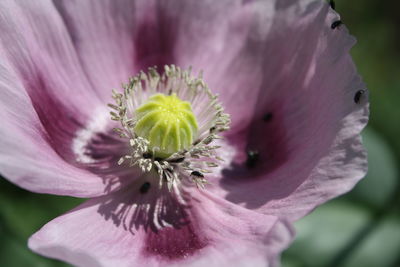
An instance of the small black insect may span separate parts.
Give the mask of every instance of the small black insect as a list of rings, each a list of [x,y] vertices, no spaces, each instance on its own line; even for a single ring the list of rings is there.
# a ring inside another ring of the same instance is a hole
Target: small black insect
[[[358,91],[357,91],[354,97],[354,101],[356,104],[360,103],[360,101],[365,92],[364,90],[360,90]]]
[[[338,21],[334,21],[331,25],[331,28],[334,29],[338,27],[344,23],[340,20],[336,20]]]
[[[329,3],[332,9],[335,10],[335,4],[334,0],[330,0]]]
[[[147,152],[143,153],[142,157],[143,155],[143,158],[147,159],[152,158],[152,153],[150,152]]]
[[[180,163],[184,161],[185,159],[185,157],[179,157],[181,158],[178,158],[174,159],[168,161],[171,163]]]
[[[248,150],[247,153],[247,157],[246,166],[249,168],[253,168],[255,166],[259,159],[259,152],[256,150]]]
[[[203,179],[204,176],[201,172],[197,171],[192,171],[191,174],[193,176],[202,177]]]
[[[213,133],[216,129],[216,127],[211,127],[209,130],[210,133]]]
[[[263,121],[268,122],[272,120],[273,116],[274,115],[270,112],[266,113],[263,117]]]
[[[149,182],[145,182],[140,188],[140,190],[139,188],[140,193],[144,194],[148,192],[150,188],[151,184]]]

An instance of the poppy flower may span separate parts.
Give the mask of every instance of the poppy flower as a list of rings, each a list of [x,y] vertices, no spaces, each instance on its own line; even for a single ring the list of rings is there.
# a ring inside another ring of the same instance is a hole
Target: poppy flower
[[[318,205],[351,189],[367,170],[366,155],[360,140],[360,132],[368,121],[368,92],[356,71],[348,51],[355,43],[337,14],[323,1],[243,0],[198,0],[10,1],[0,1],[0,113],[2,117],[0,148],[0,173],[8,180],[33,192],[89,198],[86,202],[48,223],[30,238],[29,247],[39,254],[81,266],[272,266],[278,264],[280,252],[288,246],[293,237],[292,222],[307,214]]]

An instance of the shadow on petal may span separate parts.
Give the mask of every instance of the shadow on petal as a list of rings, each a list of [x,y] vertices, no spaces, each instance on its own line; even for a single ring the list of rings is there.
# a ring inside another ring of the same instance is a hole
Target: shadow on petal
[[[111,220],[116,227],[121,227],[132,235],[140,235],[144,232],[144,253],[153,256],[159,256],[166,259],[173,260],[184,258],[192,254],[206,246],[207,242],[198,232],[196,222],[195,215],[191,213],[191,207],[189,201],[190,195],[176,191],[171,192],[164,186],[160,189],[158,183],[153,182],[159,177],[147,175],[141,177],[133,184],[119,192],[114,193],[111,198],[107,198],[99,206],[98,212],[102,215],[105,220]],[[146,184],[148,189],[145,191],[141,188]]]

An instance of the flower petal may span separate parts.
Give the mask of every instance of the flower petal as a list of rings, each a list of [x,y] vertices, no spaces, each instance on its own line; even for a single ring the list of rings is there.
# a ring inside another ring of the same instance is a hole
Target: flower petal
[[[29,244],[30,248],[43,255],[63,260],[79,266],[225,266],[229,264],[259,266],[274,265],[277,261],[279,252],[287,246],[293,234],[288,225],[280,221],[276,217],[258,214],[213,197],[206,192],[201,192],[197,189],[186,191],[182,196],[191,203],[182,204],[178,197],[166,191],[160,195],[157,185],[149,187],[145,193],[138,194],[139,188],[100,198],[90,200],[67,214],[52,221],[31,237]]]
[[[79,115],[89,115],[98,104],[103,104],[87,79],[81,66],[69,34],[61,18],[50,0],[39,1],[25,1],[21,2],[5,0],[0,3],[0,24],[2,34],[0,38],[3,52],[2,61],[7,59],[24,85],[35,107],[40,106],[45,110],[44,106],[52,104],[75,116],[79,119]]]
[[[142,0],[135,1],[119,0],[117,1],[57,1],[56,5],[72,36],[86,72],[97,89],[101,91],[120,86],[120,83],[142,70],[146,71],[148,67],[158,66],[162,70],[164,65],[173,64],[185,68],[192,66],[197,73],[200,69],[204,71],[205,80],[213,91],[218,92],[228,112],[233,114],[233,128],[238,127],[251,117],[262,77],[260,70],[259,58],[254,54],[252,44],[247,41],[253,20],[252,13],[257,6],[243,6],[241,0],[202,1],[192,0],[182,1],[176,0],[164,1]],[[273,7],[264,11],[273,13]]]
[[[22,2],[4,1],[0,2],[0,28],[2,33],[0,37],[0,85],[1,91],[0,106],[2,117],[0,159],[0,171],[6,178],[22,187],[36,192],[78,196],[83,197],[97,196],[116,189],[121,183],[130,182],[122,177],[135,176],[134,172],[127,173],[126,169],[115,173],[115,166],[119,156],[116,151],[123,152],[122,143],[111,140],[106,131],[110,125],[108,112],[101,96],[97,94],[88,81],[81,66],[70,37],[61,18],[51,1],[44,1],[26,1]],[[90,164],[82,160],[84,155],[91,158]],[[99,137],[103,143],[99,145]],[[99,130],[104,131],[101,136]]]
[[[87,121],[90,114],[99,102],[97,96],[90,92],[90,85],[85,78],[66,30],[51,2],[44,1],[38,2],[23,2],[3,1],[0,5],[1,49],[1,60],[3,67],[8,69],[9,74],[5,74],[4,77],[12,75],[20,84],[14,87],[9,86],[7,90],[15,92],[20,89],[21,94],[27,93],[31,102],[48,139],[54,149],[67,160],[72,160],[71,143],[75,131]],[[20,107],[14,106],[16,114]],[[2,98],[1,102],[6,102],[8,98]]]
[[[237,155],[231,168],[226,170],[220,184],[224,188],[225,194],[217,187],[211,189],[222,194],[232,201],[263,212],[267,214],[278,214],[290,219],[297,219],[309,212],[317,205],[348,191],[365,175],[367,169],[366,154],[360,141],[360,132],[368,121],[368,94],[356,71],[355,67],[348,52],[354,41],[344,26],[332,29],[331,24],[338,19],[337,14],[329,10],[327,3],[315,2],[299,10],[296,4],[280,7],[302,14],[286,21],[278,21],[281,31],[271,35],[266,49],[265,78],[259,97],[255,115],[248,128],[238,135],[230,137],[231,142],[237,147]],[[246,151],[258,151],[258,159],[247,158]]]
[[[0,173],[6,178],[24,188],[35,192],[84,197],[98,196],[116,190],[125,184],[129,184],[137,175],[134,169],[128,169],[117,166],[118,159],[124,151],[126,144],[112,136],[103,129],[98,133],[98,122],[94,121],[90,127],[81,129],[74,134],[75,138],[69,137],[71,141],[67,150],[61,150],[56,147],[57,143],[49,135],[48,130],[42,123],[33,106],[20,80],[7,62],[0,62],[0,113],[2,117],[2,125],[0,129]],[[71,158],[67,157],[64,152],[71,152]]]
[[[143,4],[139,1],[122,0],[86,1],[55,1],[55,5],[60,15],[63,19],[70,34],[83,67],[91,83],[97,92],[105,97],[110,98],[112,88],[120,88],[122,82],[127,82],[127,80],[138,72],[134,64],[137,60],[134,51],[135,31],[137,14],[136,9]]]
[[[0,62],[0,113],[2,117],[2,124],[0,128],[0,173],[6,178],[24,188],[32,191],[44,193],[51,193],[63,195],[88,196],[102,194],[104,191],[104,185],[99,177],[71,165],[62,158],[52,146],[54,145],[48,135],[45,129],[31,104],[31,100],[26,93],[20,81],[5,62]]]
[[[202,1],[183,1],[175,0],[166,2],[160,8],[171,17],[176,18],[172,21],[176,24],[176,38],[174,46],[174,56],[177,65],[184,67],[193,66],[194,71],[203,71],[204,79],[212,91],[218,93],[226,112],[230,114],[232,119],[231,132],[244,127],[252,115],[262,78],[259,66],[259,59],[254,52],[253,44],[249,38],[253,28],[256,5],[244,5],[242,1],[233,1],[229,0],[215,1],[210,0]],[[266,8],[262,11],[273,17],[273,8]],[[273,1],[264,1],[269,4],[273,5]]]

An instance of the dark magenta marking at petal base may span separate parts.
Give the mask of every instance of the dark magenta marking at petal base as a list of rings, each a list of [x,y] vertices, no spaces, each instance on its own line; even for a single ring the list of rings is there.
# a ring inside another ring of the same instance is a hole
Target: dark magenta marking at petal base
[[[192,255],[199,251],[207,245],[206,241],[201,239],[194,230],[193,226],[189,224],[180,228],[170,227],[165,227],[160,230],[156,232],[150,231],[147,233],[147,237],[145,241],[145,252],[149,255],[154,256],[158,256],[170,261],[183,259]]]
[[[259,111],[259,116],[255,116],[247,128],[241,132],[226,139],[233,144],[237,144],[238,152],[230,166],[222,171],[222,178],[219,185],[227,191],[226,199],[235,203],[246,203],[246,207],[253,209],[261,206],[277,196],[273,194],[248,194],[253,191],[248,189],[253,187],[255,192],[264,186],[264,181],[270,179],[277,170],[285,166],[292,155],[288,148],[288,138],[287,129],[283,123],[283,113],[281,112],[279,103],[266,105],[271,110],[273,110],[274,118],[267,123],[262,120],[265,110]],[[283,190],[275,191],[284,194],[291,192],[296,185],[288,186]],[[254,155],[257,150],[257,156]],[[251,155],[248,154],[252,151]]]
[[[145,194],[140,194],[139,191],[142,185],[147,182],[145,179],[139,180],[135,183],[126,187],[115,193],[111,199],[107,198],[100,206],[98,212],[103,216],[105,220],[111,220],[116,227],[122,227],[126,230],[126,234],[136,236],[140,233],[140,241],[143,245],[141,253],[143,259],[148,259],[150,256],[158,261],[167,263],[184,259],[198,253],[211,242],[203,232],[201,226],[192,205],[199,205],[199,203],[191,203],[192,200],[186,192],[182,192],[181,196],[178,200],[173,192],[172,194],[165,186],[160,188],[156,185],[151,187]]]
[[[234,136],[226,138],[227,140],[233,144],[243,143],[238,149],[240,150],[231,166],[223,171],[223,176],[222,181],[227,183],[229,179],[245,179],[243,180],[255,179],[266,176],[286,163],[289,156],[287,149],[286,130],[282,123],[282,115],[278,107],[274,109],[274,118],[267,122],[263,121],[264,116],[253,118],[248,127],[248,128]],[[267,114],[267,113],[260,112],[260,114]]]
[[[146,70],[150,67],[157,66],[162,73],[164,65],[172,64],[175,62],[174,57],[174,46],[177,36],[177,32],[178,18],[174,17],[170,17],[161,9],[157,9],[156,14],[151,14],[155,11],[148,11],[148,15],[146,19],[141,22],[138,26],[133,39],[135,50],[135,57],[134,61],[137,62],[137,70]]]
[[[77,117],[78,110],[73,112],[62,103],[52,94],[58,90],[55,88],[50,88],[48,84],[41,74],[36,74],[38,76],[25,78],[26,82],[27,91],[37,114],[43,127],[41,130],[44,138],[59,155],[67,161],[73,164],[75,159],[71,146],[72,140],[76,131],[80,128],[82,128],[82,124]]]

